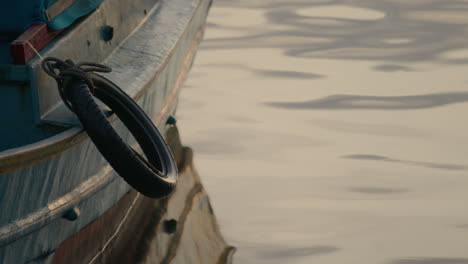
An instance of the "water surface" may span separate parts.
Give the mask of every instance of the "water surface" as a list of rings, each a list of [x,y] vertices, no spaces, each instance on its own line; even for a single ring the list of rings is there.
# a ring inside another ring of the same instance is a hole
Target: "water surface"
[[[183,141],[194,148],[196,165],[209,193],[223,233],[229,244],[237,248],[234,260],[238,263],[338,263],[427,264],[468,264],[468,212],[465,205],[468,198],[468,127],[463,117],[468,110],[468,2],[451,0],[353,0],[349,1],[321,0],[278,0],[238,1],[216,0],[212,8],[205,37],[190,76],[181,94],[178,116]]]

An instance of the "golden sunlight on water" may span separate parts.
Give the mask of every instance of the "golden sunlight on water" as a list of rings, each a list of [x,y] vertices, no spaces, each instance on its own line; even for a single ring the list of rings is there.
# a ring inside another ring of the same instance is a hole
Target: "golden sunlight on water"
[[[223,233],[228,242],[238,249],[234,259],[236,263],[333,263],[456,264],[468,263],[468,212],[464,209],[468,197],[468,127],[461,117],[468,111],[468,59],[468,2],[443,0],[431,1],[342,1],[280,0],[238,1],[216,0],[211,10],[206,35],[189,78],[181,94],[178,115],[183,141],[194,148],[196,165],[210,196]]]

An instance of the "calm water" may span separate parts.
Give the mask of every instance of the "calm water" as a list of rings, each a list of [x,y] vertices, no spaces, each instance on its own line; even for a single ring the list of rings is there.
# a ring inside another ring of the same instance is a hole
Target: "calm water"
[[[206,36],[181,96],[178,113],[183,142],[194,148],[196,165],[209,193],[223,233],[229,244],[236,246],[235,263],[338,263],[429,264],[468,264],[468,149],[468,127],[464,118],[468,108],[468,1],[430,0],[289,0],[223,1],[215,0],[210,16]]]

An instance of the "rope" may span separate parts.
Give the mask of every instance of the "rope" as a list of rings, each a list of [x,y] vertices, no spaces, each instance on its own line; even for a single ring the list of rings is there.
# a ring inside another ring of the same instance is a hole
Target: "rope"
[[[35,48],[29,41],[26,41],[27,45],[28,43],[29,45],[34,52],[35,52],[35,54],[39,56],[42,62],[44,59],[44,58]]]
[[[138,199],[139,199],[140,195],[138,192],[136,196],[127,210],[124,216],[120,222],[117,228],[110,238],[108,240],[101,249],[88,263],[88,264],[92,264],[106,249],[107,247],[110,243],[117,235],[120,231],[124,223],[127,219],[135,204]]]
[[[73,107],[70,102],[67,98],[67,94],[64,89],[67,87],[66,83],[73,79],[78,79],[85,82],[88,86],[92,94],[94,94],[95,86],[89,73],[92,72],[111,72],[111,68],[101,64],[88,62],[83,62],[76,64],[71,60],[65,60],[65,61],[52,57],[42,58],[41,55],[42,61],[41,66],[44,71],[56,80],[59,90],[59,94],[67,108],[74,112]]]

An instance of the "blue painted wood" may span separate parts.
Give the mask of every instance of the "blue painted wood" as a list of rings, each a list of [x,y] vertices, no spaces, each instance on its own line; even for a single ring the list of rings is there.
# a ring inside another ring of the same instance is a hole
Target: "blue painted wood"
[[[0,65],[0,83],[16,82],[20,82],[25,83],[30,81],[30,69],[29,67],[24,65],[20,65],[4,64],[5,65]]]
[[[75,126],[62,133],[33,145],[11,150],[0,152],[0,167],[2,161],[18,152],[27,152],[29,148],[36,148],[47,154],[57,139],[71,142],[76,145],[25,168],[0,175],[0,257],[0,263],[21,263],[35,259],[40,263],[64,240],[98,217],[124,195],[131,188],[113,172],[88,138],[82,133],[81,128]],[[148,15],[148,19],[104,61],[115,70],[106,76],[119,85],[134,98],[138,98],[138,102],[155,121],[163,134],[166,120],[175,111],[178,89],[191,62],[194,46],[201,33],[205,22],[209,4],[209,0],[161,0],[161,4]],[[74,206],[78,207],[81,213],[77,220],[72,222],[61,218],[61,215]],[[118,120],[113,119],[113,125],[122,137],[131,142],[129,133]],[[38,72],[34,71],[38,83],[42,84],[46,83]],[[65,53],[57,46],[47,52]],[[38,60],[32,64],[32,69],[36,70]],[[39,255],[45,257],[37,259]]]
[[[3,125],[8,122],[9,126],[2,126],[0,137],[5,140],[0,141],[0,151],[19,146],[29,144],[53,135],[62,130],[48,126],[39,126],[41,118],[60,106],[61,100],[58,94],[55,81],[44,73],[40,68],[40,58],[38,57],[22,68],[3,63],[9,63],[11,58],[0,58],[0,83],[4,89],[8,91],[8,96],[0,96],[0,110],[8,110],[9,115],[0,115],[0,121]],[[54,41],[41,52],[43,57],[50,56],[77,61],[104,61],[115,49],[145,18],[148,11],[157,6],[158,0],[108,0],[100,6],[100,8],[85,20],[76,25],[64,36]],[[105,41],[102,37],[101,30],[107,26],[111,26],[115,29],[114,36],[111,41]],[[8,47],[0,46],[0,54],[9,54]],[[21,76],[21,82],[12,82],[11,80],[17,79]]]
[[[3,113],[0,117],[0,132],[0,151],[39,141],[55,134],[56,130],[52,129],[43,129],[36,126],[39,116],[39,107],[37,97],[37,91],[32,84],[34,81],[33,69],[29,66],[22,66],[4,65],[0,67],[0,95],[0,111]]]
[[[47,8],[47,1],[41,0],[16,0],[14,1],[2,1],[0,8],[0,31],[13,31],[22,32],[27,28],[33,23],[44,23],[47,21],[45,15],[45,8]]]
[[[88,14],[97,8],[101,4],[103,0],[76,0],[72,5],[67,8],[59,15],[48,22],[48,26],[52,29],[56,30],[65,28],[69,26],[77,19],[83,16]]]
[[[0,31],[15,32],[23,32],[30,26],[33,24],[39,24],[48,23],[52,29],[62,29],[69,26],[71,24],[78,18],[90,13],[98,7],[103,0],[77,0],[60,14],[50,21],[46,11],[49,7],[58,0],[16,0],[14,1],[5,1],[0,4]]]

